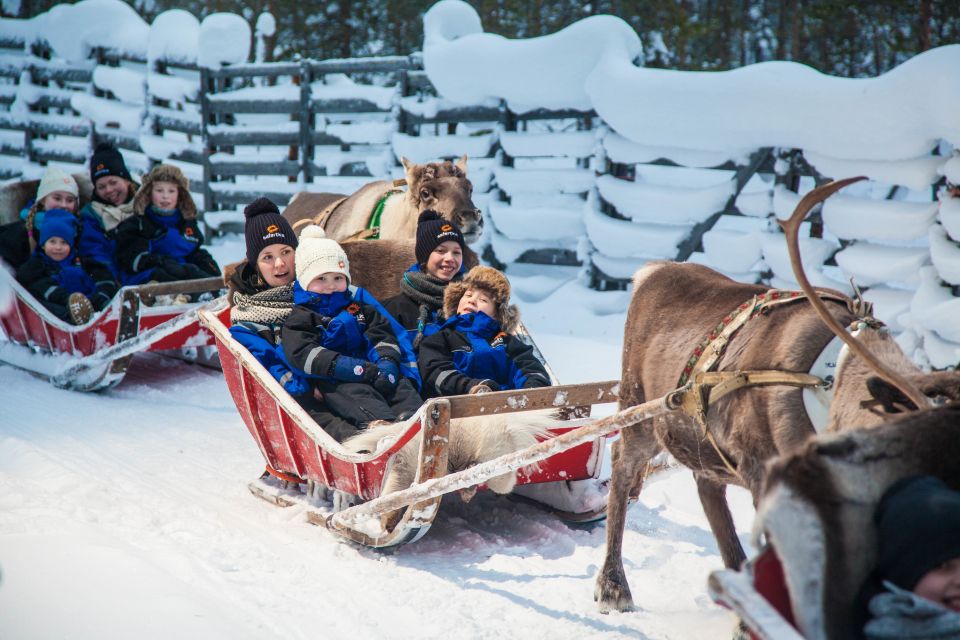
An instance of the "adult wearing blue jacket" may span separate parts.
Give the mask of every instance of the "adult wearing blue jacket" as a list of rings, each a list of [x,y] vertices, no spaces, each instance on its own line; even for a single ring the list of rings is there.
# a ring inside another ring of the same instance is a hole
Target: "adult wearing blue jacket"
[[[431,397],[550,386],[549,376],[544,366],[533,353],[533,348],[513,335],[519,321],[519,312],[514,305],[509,304],[510,286],[506,277],[495,268],[479,265],[471,269],[463,281],[447,286],[444,298],[444,311],[449,318],[435,333],[423,339],[417,356],[425,395]]]
[[[91,259],[107,267],[113,274],[115,279],[120,280],[121,273],[116,261],[116,228],[121,222],[134,215],[134,198],[139,186],[132,178],[119,151],[108,143],[101,143],[95,150],[90,160],[90,175],[94,188],[92,200],[80,210],[81,230],[78,245],[78,252],[82,257]]]
[[[313,394],[312,386],[305,376],[292,368],[287,361],[280,343],[282,326],[294,307],[293,284],[296,276],[294,262],[295,250],[298,244],[297,236],[289,224],[280,214],[276,205],[267,198],[257,198],[245,208],[246,259],[226,276],[230,288],[232,336],[252,353],[257,359],[297,402],[302,405],[320,426],[338,440],[357,432],[354,427],[332,414]]]

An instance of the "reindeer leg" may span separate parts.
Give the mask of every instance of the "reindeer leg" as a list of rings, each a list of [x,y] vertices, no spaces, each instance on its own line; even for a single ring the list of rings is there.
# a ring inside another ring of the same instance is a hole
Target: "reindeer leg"
[[[633,610],[633,600],[622,564],[622,545],[628,500],[629,495],[635,490],[638,495],[643,479],[643,474],[649,461],[659,451],[659,445],[652,430],[650,422],[629,427],[622,431],[620,440],[614,443],[612,450],[612,476],[608,495],[607,518],[607,544],[604,564],[598,575],[594,595],[600,611],[607,614],[610,610],[624,611]]]
[[[695,473],[695,478],[701,503],[719,548],[724,563],[727,568],[738,569],[746,557],[736,533],[735,526],[725,497],[726,485],[714,481]]]

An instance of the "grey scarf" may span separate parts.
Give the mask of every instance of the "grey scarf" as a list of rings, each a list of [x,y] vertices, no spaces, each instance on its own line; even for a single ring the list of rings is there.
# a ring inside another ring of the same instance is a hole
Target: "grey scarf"
[[[293,307],[293,283],[287,285],[271,288],[261,292],[249,295],[234,291],[233,298],[233,306],[231,310],[231,323],[250,322],[268,325],[280,325],[291,312]]]
[[[887,582],[883,582],[888,591],[880,592],[870,600],[869,607],[871,618],[864,629],[867,640],[960,640],[960,612],[955,612]]]
[[[437,322],[442,323],[444,319],[443,308],[444,292],[449,282],[432,276],[424,272],[418,271],[408,271],[403,274],[401,285],[401,291],[419,304],[419,310],[416,335],[413,342],[413,348],[417,350],[423,337],[423,332],[431,311],[437,310]],[[460,278],[459,273],[453,280]]]
[[[94,201],[91,204],[93,211],[100,217],[104,227],[104,230],[109,232],[134,213],[132,198],[129,202],[119,205],[113,205]]]

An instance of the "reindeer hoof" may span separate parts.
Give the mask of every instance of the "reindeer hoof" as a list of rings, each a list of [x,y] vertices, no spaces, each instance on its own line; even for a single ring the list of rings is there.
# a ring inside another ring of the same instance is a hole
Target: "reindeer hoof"
[[[606,575],[601,574],[597,581],[594,593],[594,600],[597,602],[599,611],[605,614],[615,611],[623,612],[635,610],[631,593],[625,581],[617,581],[609,579]]]

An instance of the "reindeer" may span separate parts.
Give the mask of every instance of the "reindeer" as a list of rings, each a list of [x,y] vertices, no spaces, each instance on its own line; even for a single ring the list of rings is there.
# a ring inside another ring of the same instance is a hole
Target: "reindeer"
[[[338,194],[301,192],[295,195],[283,214],[297,232],[307,224],[314,223],[324,227],[329,237],[339,241],[377,237],[381,239],[413,239],[415,235],[419,213],[430,208],[457,224],[469,244],[478,240],[482,232],[483,222],[481,211],[472,202],[472,186],[467,177],[467,156],[463,155],[458,160],[423,164],[416,164],[404,158],[400,159],[405,171],[406,192],[401,191],[388,180],[369,183],[350,196]],[[378,222],[374,220],[374,211],[382,207]],[[378,227],[378,234],[369,229],[371,225]]]
[[[850,348],[838,360],[827,431],[878,425],[891,413],[930,406],[930,398],[960,398],[960,371],[925,373],[913,364],[879,322],[858,318],[849,300],[837,292],[815,291],[801,270],[797,236],[800,222],[814,206],[859,177],[822,186],[803,197],[785,228],[794,271],[806,297],[766,308],[766,313],[740,326],[712,366],[728,380],[739,380],[729,372],[774,371],[793,382],[774,382],[773,386],[747,386],[713,401],[705,389],[701,405],[688,413],[674,412],[624,430],[612,450],[613,468],[608,505],[606,558],[597,578],[594,596],[601,611],[632,609],[633,602],[622,564],[622,542],[628,498],[639,495],[649,461],[664,448],[693,472],[700,499],[726,567],[737,568],[745,558],[725,497],[726,484],[735,484],[749,489],[756,505],[762,490],[766,461],[797,449],[816,432],[804,408],[801,388],[786,385],[812,384],[807,373],[835,334]],[[701,265],[660,262],[646,265],[633,276],[634,288],[626,321],[619,408],[624,409],[663,395],[677,387],[691,361],[710,357],[717,342],[704,336],[724,333],[716,323],[726,320],[755,296],[769,293],[764,287],[736,282]],[[858,337],[854,339],[842,328],[857,321]]]

